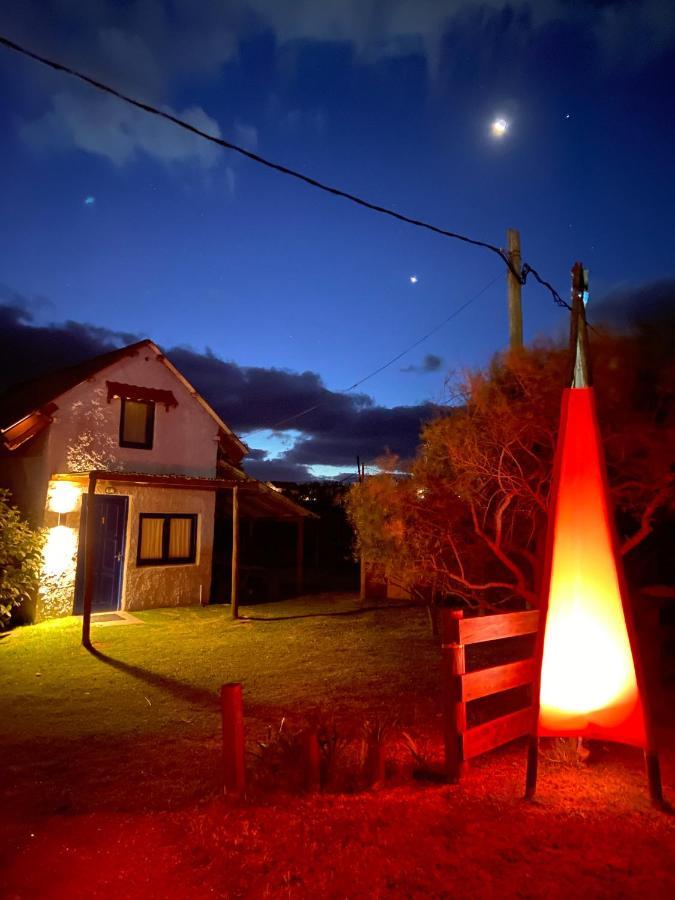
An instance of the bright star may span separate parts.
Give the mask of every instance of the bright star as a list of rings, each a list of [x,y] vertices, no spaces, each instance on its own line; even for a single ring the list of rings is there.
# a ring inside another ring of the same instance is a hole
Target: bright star
[[[502,138],[508,131],[510,123],[505,119],[500,117],[494,120],[491,124],[491,132],[494,138]]]
[[[411,284],[416,284],[418,281],[418,279],[416,275],[412,275],[409,280]]]
[[[91,195],[88,195],[84,200],[84,205],[87,206],[93,206],[95,203],[95,197]]]

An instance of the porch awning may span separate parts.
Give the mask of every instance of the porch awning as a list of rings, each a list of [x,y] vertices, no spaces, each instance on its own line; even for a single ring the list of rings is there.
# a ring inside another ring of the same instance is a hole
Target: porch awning
[[[316,514],[294,502],[269,485],[243,476],[236,478],[212,478],[186,475],[121,472],[95,470],[89,473],[58,473],[52,475],[52,481],[70,481],[86,487],[91,476],[98,484],[122,484],[150,486],[161,488],[217,491],[238,488],[240,516],[247,518],[259,518],[293,520],[300,518],[319,518]]]

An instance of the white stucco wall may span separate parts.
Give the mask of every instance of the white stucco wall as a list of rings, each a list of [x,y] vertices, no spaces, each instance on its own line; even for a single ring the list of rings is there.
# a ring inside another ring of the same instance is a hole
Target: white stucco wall
[[[138,354],[120,360],[88,380],[74,387],[56,400],[58,407],[48,431],[47,449],[48,471],[52,473],[108,468],[135,472],[186,474],[215,477],[218,440],[218,427],[215,421],[174,375],[150,349],[142,348]],[[153,448],[147,450],[119,447],[119,433],[121,401],[115,398],[108,404],[106,380],[172,391],[179,405],[168,410],[156,403]]]
[[[130,486],[110,485],[118,495],[128,495],[129,501],[121,607],[130,611],[158,607],[191,605],[208,602],[210,592],[214,523],[215,495],[212,491]],[[137,566],[139,513],[175,513],[198,514],[196,563],[158,566]],[[97,492],[105,493],[108,486],[103,480]]]

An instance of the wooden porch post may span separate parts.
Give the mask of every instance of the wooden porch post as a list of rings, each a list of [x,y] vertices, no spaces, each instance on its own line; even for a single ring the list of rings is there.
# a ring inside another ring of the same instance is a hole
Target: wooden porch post
[[[304,519],[300,517],[297,521],[296,542],[296,591],[298,595],[302,594],[304,586]]]
[[[233,485],[232,492],[232,544],[231,567],[231,612],[232,618],[238,618],[238,599],[239,535],[238,487]]]
[[[94,537],[95,533],[94,510],[94,499],[96,491],[97,475],[90,471],[88,483],[84,557],[85,563],[84,591],[83,604],[82,645],[87,649],[91,649],[90,630],[92,603],[94,586]]]

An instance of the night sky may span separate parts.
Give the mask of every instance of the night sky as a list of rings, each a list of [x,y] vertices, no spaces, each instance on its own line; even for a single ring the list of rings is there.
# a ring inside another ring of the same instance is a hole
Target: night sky
[[[255,451],[248,471],[267,478],[346,473],[358,454],[370,461],[387,447],[405,456],[413,453],[420,421],[447,397],[447,372],[483,364],[507,341],[506,280],[502,264],[493,254],[398,223],[275,174],[0,47],[0,121],[2,129],[0,316],[3,384],[147,336],[156,341]],[[415,217],[503,246],[508,226],[521,230],[523,257],[568,297],[570,265],[578,258],[591,270],[591,307],[611,317],[619,307],[671,291],[674,279],[675,139],[675,10],[671,2],[462,2],[458,0],[262,0],[167,2],[153,0],[3,0],[0,33],[265,156]],[[543,288],[528,282],[523,294],[526,340],[564,335],[568,318]],[[339,393],[404,349],[484,288],[484,293],[447,326],[350,395]],[[318,408],[272,435],[272,425],[318,403]],[[510,123],[502,139],[492,137],[489,124],[500,115]]]

